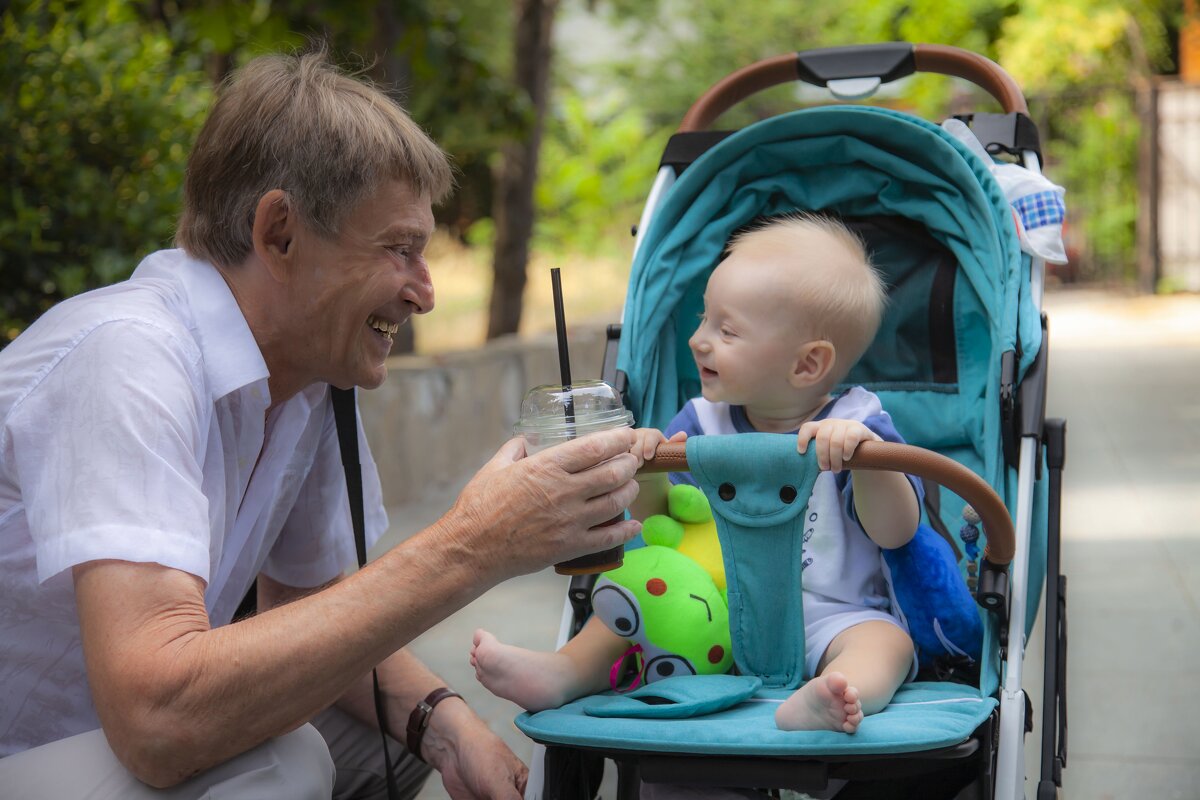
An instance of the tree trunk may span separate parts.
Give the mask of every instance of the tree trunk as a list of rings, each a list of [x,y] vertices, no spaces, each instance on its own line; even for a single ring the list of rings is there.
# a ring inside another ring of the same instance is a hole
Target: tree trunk
[[[515,84],[530,100],[530,115],[525,138],[503,146],[501,164],[497,175],[493,211],[496,232],[493,255],[494,274],[487,334],[489,340],[518,330],[534,219],[533,197],[548,97],[550,67],[552,50],[551,33],[558,0],[517,0],[517,15],[515,35]]]
[[[411,64],[407,54],[397,53],[396,44],[403,30],[403,25],[397,16],[394,3],[389,0],[380,0],[375,7],[375,34],[373,42],[374,60],[368,74],[379,88],[403,106],[406,93],[411,83]],[[393,336],[392,355],[415,352],[415,328],[410,319],[409,324],[401,326]]]

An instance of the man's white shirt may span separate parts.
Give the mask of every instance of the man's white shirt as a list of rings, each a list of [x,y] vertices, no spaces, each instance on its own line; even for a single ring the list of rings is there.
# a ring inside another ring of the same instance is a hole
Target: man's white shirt
[[[288,586],[309,587],[328,582],[354,563],[354,548],[339,449],[326,384],[312,385],[269,412],[268,368],[232,293],[216,269],[175,249],[147,256],[129,281],[70,299],[51,309],[0,355],[0,757],[99,726],[87,686],[70,568],[97,559],[154,562],[198,576],[206,583],[205,602],[213,627],[227,624],[259,571]],[[388,528],[378,475],[360,425],[359,436],[369,545]]]

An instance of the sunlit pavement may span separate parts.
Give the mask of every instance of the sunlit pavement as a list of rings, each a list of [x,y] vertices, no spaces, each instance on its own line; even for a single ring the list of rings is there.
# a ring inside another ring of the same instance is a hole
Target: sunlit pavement
[[[1049,415],[1068,419],[1065,483],[1063,569],[1068,578],[1069,647],[1069,755],[1062,796],[1071,800],[1200,797],[1200,712],[1191,706],[1200,694],[1200,437],[1200,296],[1130,297],[1089,289],[1053,291],[1045,299],[1051,330]],[[517,708],[488,694],[475,680],[467,659],[473,629],[484,626],[506,641],[534,648],[552,648],[560,617],[566,580],[548,571],[499,586],[416,641],[412,648],[466,696],[479,713],[525,759],[531,744],[511,725]],[[431,521],[451,503],[449,496],[433,498],[419,506],[391,510],[393,543]],[[1041,624],[1031,640],[1027,683],[1034,697],[1036,731],[1040,731]],[[1027,797],[1035,797],[1038,742],[1030,735]],[[424,800],[448,797],[435,778],[419,796]]]

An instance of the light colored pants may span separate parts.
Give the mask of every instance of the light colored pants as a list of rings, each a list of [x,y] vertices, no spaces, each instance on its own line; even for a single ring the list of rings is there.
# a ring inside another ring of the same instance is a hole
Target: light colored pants
[[[157,790],[140,782],[119,763],[99,729],[0,759],[0,796],[5,800],[265,800],[272,797],[293,800],[373,800],[386,797],[383,754],[379,733],[333,707],[319,714],[310,724],[261,745],[170,789]],[[401,743],[389,738],[389,750],[401,798],[412,799],[430,774],[430,767],[412,756]]]

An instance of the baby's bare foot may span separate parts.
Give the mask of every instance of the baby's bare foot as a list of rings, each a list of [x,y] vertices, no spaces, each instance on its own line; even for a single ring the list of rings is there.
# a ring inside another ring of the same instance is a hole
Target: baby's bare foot
[[[833,672],[814,678],[801,687],[782,704],[775,714],[776,724],[781,730],[830,730],[854,734],[863,718],[862,709],[857,689],[849,685],[847,678],[841,672]]]
[[[500,642],[494,635],[480,629],[475,632],[469,660],[475,670],[477,680],[495,695],[511,701],[529,711],[538,711],[557,707],[571,699],[567,692],[575,684],[571,661],[556,653],[533,651]]]

